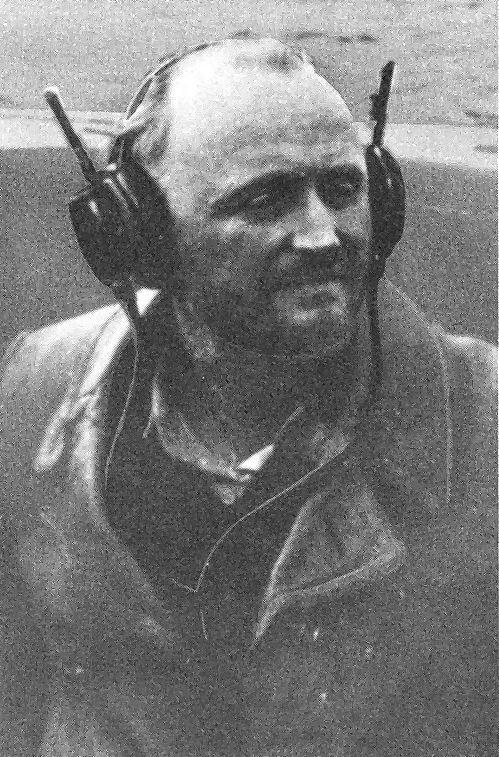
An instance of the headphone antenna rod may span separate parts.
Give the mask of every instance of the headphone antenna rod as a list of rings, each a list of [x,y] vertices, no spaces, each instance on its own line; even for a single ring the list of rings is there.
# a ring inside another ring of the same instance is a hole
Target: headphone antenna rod
[[[380,83],[378,91],[370,96],[372,101],[370,113],[370,118],[375,121],[372,142],[373,146],[382,147],[387,119],[388,102],[392,85],[395,66],[395,61],[388,61],[383,67],[380,73]]]
[[[45,89],[44,94],[46,101],[58,122],[70,146],[78,159],[82,172],[87,181],[92,184],[99,180],[99,174],[81,140],[75,131],[68,117],[58,91],[57,87],[49,87]]]

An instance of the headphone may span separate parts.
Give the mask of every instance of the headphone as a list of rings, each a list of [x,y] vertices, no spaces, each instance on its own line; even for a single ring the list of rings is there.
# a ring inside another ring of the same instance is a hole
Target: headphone
[[[79,162],[89,186],[70,201],[69,212],[81,252],[96,277],[118,295],[126,287],[130,288],[130,277],[138,273],[142,285],[163,289],[176,268],[172,253],[169,258],[156,253],[160,249],[174,248],[172,241],[173,224],[164,195],[142,167],[130,156],[126,155],[126,135],[118,136],[111,148],[107,168],[97,170],[70,122],[55,87],[45,90],[45,96]],[[370,277],[371,285],[376,286],[384,272],[387,259],[402,236],[405,218],[405,187],[400,167],[394,156],[382,145],[387,115],[387,108],[395,63],[390,60],[382,69],[379,91],[372,95],[371,117],[375,123],[372,140],[365,150],[372,226],[372,255]],[[214,42],[197,45],[163,60],[146,76],[127,109],[126,118],[130,117],[139,107],[156,78],[190,55],[218,43]]]

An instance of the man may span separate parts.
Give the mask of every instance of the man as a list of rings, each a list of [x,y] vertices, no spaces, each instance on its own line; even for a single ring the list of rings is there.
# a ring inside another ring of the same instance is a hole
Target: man
[[[187,56],[153,82],[127,124],[124,160],[140,164],[175,221],[161,244],[137,261],[133,274],[135,287],[155,285],[162,294],[142,293],[134,318],[138,331],[135,392],[129,390],[134,361],[132,333],[122,308],[108,308],[19,337],[6,356],[3,390],[4,653],[1,754],[82,755],[433,755],[492,755],[490,720],[492,707],[494,472],[492,438],[495,350],[479,340],[445,335],[390,283],[380,285],[379,304],[384,366],[382,382],[370,277],[373,263],[369,191],[364,153],[343,100],[304,59],[274,40],[227,40]]]

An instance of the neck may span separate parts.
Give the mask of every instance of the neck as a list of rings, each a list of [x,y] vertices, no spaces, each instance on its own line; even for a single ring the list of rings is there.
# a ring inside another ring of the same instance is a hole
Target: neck
[[[350,345],[334,356],[298,358],[260,354],[219,342],[205,325],[198,323],[176,305],[179,328],[194,368],[185,379],[179,401],[179,408],[198,434],[230,437],[233,443],[236,438],[244,438],[251,448],[269,441],[292,413],[303,405],[308,417],[326,421],[330,424],[339,424],[344,416],[349,414],[358,399],[365,391],[368,380],[370,352],[368,338],[367,318],[363,312],[358,334]],[[167,386],[163,379],[168,373],[168,364],[162,360],[158,367],[157,379],[159,388]]]

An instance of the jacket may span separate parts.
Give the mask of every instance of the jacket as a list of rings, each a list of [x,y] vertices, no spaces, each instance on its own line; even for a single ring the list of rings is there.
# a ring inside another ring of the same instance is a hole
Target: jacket
[[[170,583],[165,587],[111,523],[103,491],[110,386],[132,339],[128,320],[119,306],[111,306],[17,337],[5,356],[1,398],[2,556],[2,689],[0,693],[0,755],[7,757],[207,755],[424,755],[493,754],[490,715],[493,705],[495,502],[495,348],[475,338],[446,334],[388,281],[380,288],[380,310],[384,363],[383,388],[353,457],[299,504],[284,533],[276,523],[279,550],[264,576],[256,558],[252,573],[261,583],[251,645],[241,655],[228,644],[222,653],[199,633],[199,609]],[[239,596],[231,600],[228,591],[213,601],[222,615],[218,635],[250,622]],[[119,480],[133,487],[130,471],[134,458],[123,456]],[[140,487],[158,475],[158,466],[142,474]],[[145,291],[141,307],[145,312],[156,295]],[[178,466],[167,467],[167,483],[177,478]],[[138,468],[148,465],[145,453]]]

